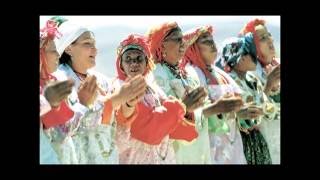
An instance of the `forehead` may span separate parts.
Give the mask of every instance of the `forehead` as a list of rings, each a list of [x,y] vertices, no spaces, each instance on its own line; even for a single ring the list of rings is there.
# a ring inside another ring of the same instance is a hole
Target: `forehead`
[[[94,40],[95,38],[93,33],[88,31],[87,31],[82,34],[81,35],[80,37],[79,35],[78,41],[80,41],[90,39]]]
[[[126,51],[125,51],[122,56],[130,56],[137,55],[135,56],[142,55],[143,57],[144,53],[142,51],[135,49],[130,49]]]

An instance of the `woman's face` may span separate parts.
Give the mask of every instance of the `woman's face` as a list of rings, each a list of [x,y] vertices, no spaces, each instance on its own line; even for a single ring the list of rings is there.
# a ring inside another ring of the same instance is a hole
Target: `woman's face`
[[[81,68],[86,70],[91,68],[95,66],[96,62],[95,63],[95,58],[97,54],[97,51],[95,39],[92,33],[87,31],[82,34],[75,42],[67,47],[66,51],[71,57],[73,67],[74,66],[81,67]]]
[[[258,37],[259,42],[260,50],[266,62],[265,63],[269,64],[273,61],[272,60],[275,55],[275,48],[273,43],[273,39],[270,33],[269,33],[264,25],[259,25],[255,27],[256,32],[256,36]]]
[[[163,44],[163,49],[165,56],[165,60],[170,64],[174,65],[178,63],[179,61],[183,56],[185,52],[183,37],[181,30],[177,30],[172,32],[164,39]]]
[[[120,65],[122,69],[128,77],[133,77],[137,75],[143,75],[144,71],[145,73],[147,62],[147,58],[142,51],[134,49],[130,50],[128,50],[123,53],[121,57],[121,65]]]
[[[243,72],[252,71],[256,70],[256,65],[253,60],[252,56],[249,54],[242,56],[240,60],[237,64],[235,68],[239,71]]]
[[[49,40],[47,44],[45,46],[45,55],[47,63],[47,69],[49,73],[52,73],[56,71],[58,67],[59,63],[59,53],[57,51],[55,44],[53,40]]]
[[[199,47],[200,53],[203,60],[206,65],[212,65],[215,60],[217,56],[217,49],[214,41],[212,35],[208,32],[201,35],[196,42],[198,47]]]

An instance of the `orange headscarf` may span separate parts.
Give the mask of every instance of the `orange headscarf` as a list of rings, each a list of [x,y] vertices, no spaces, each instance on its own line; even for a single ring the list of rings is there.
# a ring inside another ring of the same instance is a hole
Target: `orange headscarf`
[[[120,45],[117,50],[117,55],[116,66],[118,77],[121,80],[125,80],[127,77],[125,73],[121,68],[121,57],[125,50],[127,48],[130,46],[138,46],[139,50],[141,47],[141,49],[147,57],[147,67],[143,75],[147,75],[154,67],[153,61],[150,58],[150,50],[149,50],[146,37],[136,34],[132,34],[130,35],[120,43]]]
[[[167,22],[155,27],[151,28],[147,34],[148,40],[149,45],[151,54],[151,58],[157,63],[161,62],[163,59],[162,50],[163,52],[162,43],[162,42],[166,36],[167,36],[170,31],[171,30],[178,27],[178,24],[175,22]]]
[[[256,19],[253,20],[247,23],[244,27],[239,33],[240,36],[244,36],[246,33],[251,32],[253,33],[254,41],[254,42],[256,46],[257,57],[259,61],[262,65],[264,67],[268,66],[268,64],[266,64],[265,59],[261,52],[259,44],[259,40],[256,34],[255,26],[261,25],[265,26],[265,24],[266,24],[264,20],[256,18]],[[271,63],[271,66],[274,66],[279,64],[274,57]]]
[[[207,32],[209,32],[211,34],[213,33],[213,29],[212,26],[208,25],[206,26],[204,26],[196,28],[196,29],[189,32],[185,33],[183,38],[184,38],[187,48],[185,55],[183,58],[181,65],[182,69],[183,68],[188,64],[186,63],[190,62],[200,68],[204,73],[206,77],[210,79],[210,84],[217,84],[217,81],[208,70],[207,71],[206,65],[202,57],[201,56],[199,48],[195,42],[201,35]]]

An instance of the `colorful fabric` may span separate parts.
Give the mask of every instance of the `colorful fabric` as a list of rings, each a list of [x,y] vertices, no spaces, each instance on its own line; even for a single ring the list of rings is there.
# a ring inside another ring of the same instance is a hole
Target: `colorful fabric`
[[[45,49],[47,44],[50,40],[54,40],[56,37],[61,39],[62,33],[58,31],[58,27],[64,22],[68,20],[65,19],[57,16],[52,18],[47,21],[45,27],[41,29],[40,30],[40,40],[42,41],[40,45],[40,83],[45,84],[43,83],[53,79],[55,78],[48,72],[47,65],[47,61],[45,55]]]
[[[163,51],[162,44],[163,41],[166,36],[167,36],[171,29],[178,28],[178,24],[175,22],[166,22],[168,23],[164,23],[149,30],[149,31],[147,34],[149,46],[150,47],[151,57],[155,62],[160,62],[163,60],[163,56],[162,51]]]
[[[114,110],[110,115],[106,115],[112,119],[107,118],[107,123],[104,124],[102,116],[105,111],[105,106],[108,106],[108,102],[105,103],[101,94],[98,95],[91,108],[88,108],[82,105],[79,101],[77,91],[80,85],[81,81],[69,65],[65,64],[61,64],[55,73],[63,75],[67,78],[73,79],[75,83],[71,93],[68,97],[68,101],[72,108],[78,116],[70,120],[63,126],[54,129],[52,133],[57,149],[64,149],[61,147],[61,141],[59,137],[70,137],[70,144],[73,143],[75,156],[77,161],[73,161],[70,163],[79,164],[118,164],[118,151],[115,145],[115,132],[116,124],[114,116]],[[111,95],[110,81],[102,74],[92,70],[88,70],[88,74],[96,76],[98,85],[107,95]],[[113,107],[109,103],[109,108]]]
[[[198,67],[205,73],[206,77],[210,79],[210,84],[217,84],[216,78],[213,77],[208,69],[201,56],[200,51],[196,43],[195,43],[200,36],[204,33],[208,32],[211,34],[213,33],[213,29],[212,26],[202,26],[204,27],[200,27],[193,30],[193,29],[189,31],[184,34],[184,41],[185,39],[187,49],[184,57],[181,64],[182,67],[186,66],[186,64],[190,62]]]
[[[134,120],[125,120],[121,114],[121,109],[116,114],[117,119],[125,123],[119,123],[118,127],[117,138],[118,145],[120,152],[120,163],[131,164],[171,164],[176,162],[171,139],[182,139],[190,141],[198,136],[194,127],[187,124],[183,124],[185,112],[185,108],[183,104],[174,98],[167,98],[156,84],[151,80],[152,76],[149,72],[153,69],[148,65],[146,72],[143,74],[147,82],[147,90],[142,101],[137,104],[136,109],[137,114]],[[130,35],[123,41],[122,41],[118,50],[117,66],[118,78],[118,89],[127,77],[120,67],[120,61],[122,56],[126,49],[132,48],[140,50],[146,54],[149,63],[150,54],[148,47],[143,36],[136,35]]]
[[[202,34],[207,32],[212,33],[212,26],[205,26],[188,31],[184,36],[186,43],[189,47],[187,50],[183,60],[182,66],[192,66],[196,70],[202,86],[206,87],[209,93],[209,97],[212,103],[228,93],[230,94],[237,95],[241,94],[241,90],[228,74],[214,66],[207,66],[202,58],[197,44],[195,43]],[[211,164],[246,164],[246,160],[243,151],[243,146],[241,136],[237,124],[234,113],[213,115],[208,118],[208,125],[210,145],[211,159]]]
[[[191,142],[188,142],[184,140],[176,140],[173,142],[176,158],[178,164],[211,164],[210,150],[208,130],[208,123],[207,118],[204,117],[202,113],[202,107],[194,111],[195,123],[195,127],[198,134],[198,137]],[[186,67],[187,76],[184,78],[178,78],[170,69],[165,63],[157,63],[156,68],[153,72],[155,79],[157,83],[166,94],[174,96],[179,99],[182,99],[186,92],[196,88],[200,86],[199,80],[195,71],[192,67]]]
[[[270,164],[271,162],[270,154],[269,149],[267,143],[265,139],[262,135],[259,129],[263,124],[261,122],[265,121],[269,121],[274,119],[278,111],[277,106],[269,100],[267,96],[264,94],[262,85],[258,78],[251,72],[247,72],[244,79],[239,78],[239,76],[233,71],[229,74],[241,88],[244,91],[241,95],[244,100],[246,104],[252,103],[262,108],[264,114],[260,117],[256,119],[238,119],[240,129],[243,141],[244,149],[246,156],[248,164]]]
[[[265,67],[269,64],[266,64],[265,60],[261,52],[259,45],[259,40],[256,34],[255,26],[261,25],[265,26],[266,23],[265,20],[259,19],[257,18],[253,20],[248,22],[242,29],[239,33],[239,36],[243,36],[248,33],[250,32],[253,33],[254,39],[254,43],[256,46],[257,57],[259,61],[263,66],[264,67]],[[276,61],[275,58],[274,58],[271,63],[272,66],[278,65],[280,63]]]
[[[232,38],[228,43],[227,41],[223,47],[223,48],[221,57],[216,64],[216,65],[222,69],[227,72],[229,72],[234,68],[244,54],[245,55],[250,54],[252,57],[254,62],[257,62],[256,56],[255,45],[253,42],[253,37],[252,33],[249,33],[244,36],[239,38]]]

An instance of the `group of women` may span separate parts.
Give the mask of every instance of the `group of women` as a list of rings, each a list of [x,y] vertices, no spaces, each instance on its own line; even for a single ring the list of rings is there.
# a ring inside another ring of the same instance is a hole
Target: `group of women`
[[[115,77],[108,77],[91,69],[96,65],[97,48],[95,36],[93,32],[86,28],[73,23],[62,17],[54,17],[47,21],[46,26],[40,30],[40,164],[280,164],[280,61],[275,56],[275,49],[272,37],[268,31],[264,20],[255,19],[247,23],[237,36],[225,40],[218,58],[218,49],[214,40],[215,30],[210,24],[185,31],[175,22],[167,22],[151,28],[144,35],[130,34],[120,42],[117,51]]]

